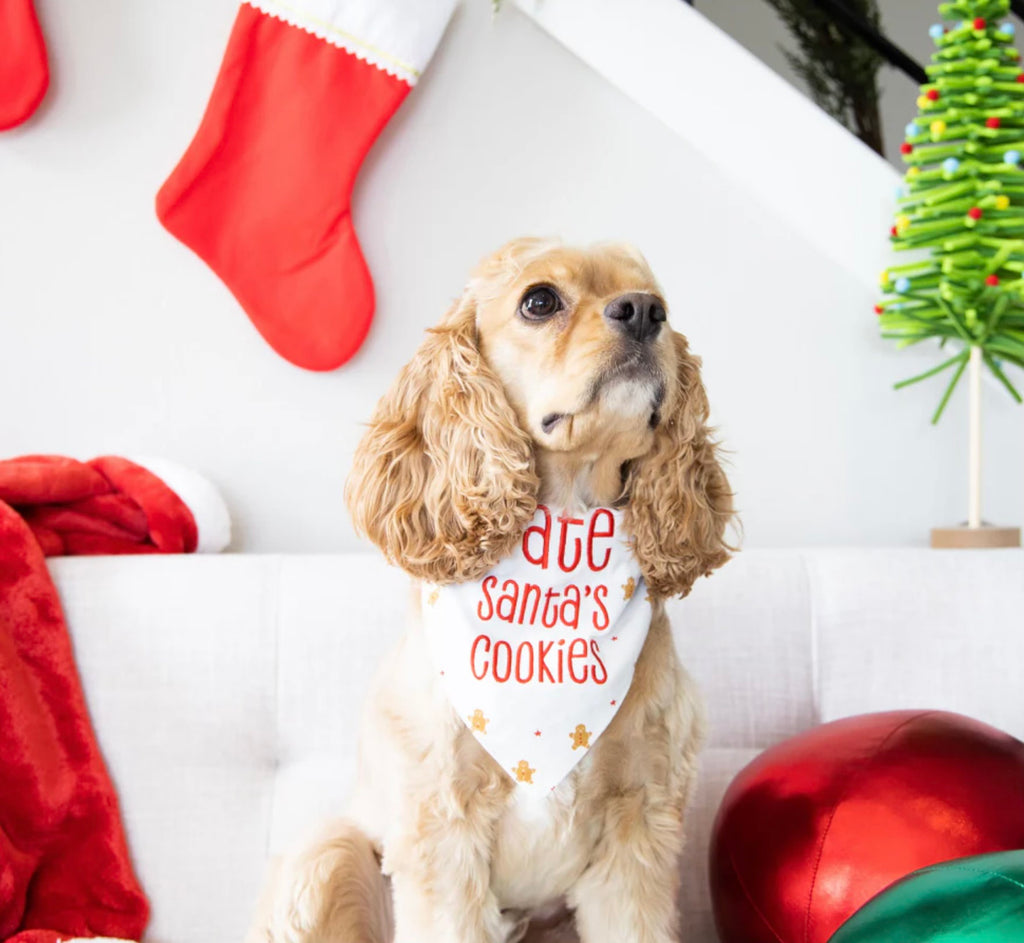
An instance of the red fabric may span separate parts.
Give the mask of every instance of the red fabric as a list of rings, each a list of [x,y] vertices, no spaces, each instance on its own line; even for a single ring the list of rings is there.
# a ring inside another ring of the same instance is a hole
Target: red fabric
[[[26,522],[37,541],[44,556],[57,556],[65,553],[64,545],[64,541],[58,533],[40,525],[36,525]]]
[[[718,935],[723,943],[823,943],[870,898],[911,871],[950,859],[1024,847],[1024,743],[992,727],[958,714],[936,711],[897,711],[857,716],[825,724],[770,748],[737,774],[723,798],[712,833],[709,877]]]
[[[168,230],[200,256],[229,287],[264,338],[281,355],[298,366],[313,370],[336,369],[357,351],[369,328],[374,306],[373,285],[349,215],[353,181],[370,146],[409,91],[409,84],[308,33],[244,4],[240,7],[217,80],[200,126],[187,151],[156,197],[157,215]]]
[[[26,504],[61,503],[110,492],[109,482],[97,471],[84,463],[63,456],[30,455],[0,462],[0,500],[10,504]]]
[[[66,457],[35,455],[0,461],[0,500],[10,504],[22,515],[46,556],[87,554],[164,553],[195,552],[199,534],[193,514],[181,499],[159,478],[141,466],[119,457],[106,456],[84,463]]]
[[[111,555],[149,554],[165,552],[150,544],[90,534],[70,533],[63,536],[64,555]]]
[[[26,930],[15,934],[4,943],[60,943],[66,937],[54,931],[46,930]]]
[[[188,508],[162,480],[146,469],[124,458],[108,456],[91,460],[88,464],[104,475],[114,488],[133,500],[145,512],[150,540],[160,551],[168,553],[195,552],[198,540],[198,533],[194,518]]]
[[[139,940],[148,920],[148,904],[133,871],[119,814],[117,798],[91,728],[59,600],[40,549],[25,523],[11,507],[0,501],[0,939],[25,943],[55,943],[56,936],[108,936]]]
[[[148,531],[148,525],[145,513],[141,507],[127,495],[114,493],[99,495],[68,503],[67,509],[107,521],[128,532],[136,539],[144,539]]]
[[[0,0],[0,130],[11,128],[23,122],[36,110],[48,87],[49,75],[45,44],[32,0]]]
[[[133,540],[133,535],[100,517],[95,517],[85,513],[60,506],[45,506],[37,508],[30,508],[22,510],[22,515],[28,524],[33,527],[40,526],[59,533],[82,533],[124,540]]]

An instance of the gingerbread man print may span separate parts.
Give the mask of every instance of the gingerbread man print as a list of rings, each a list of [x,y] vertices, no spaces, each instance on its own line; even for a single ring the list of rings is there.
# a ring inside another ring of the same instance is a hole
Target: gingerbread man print
[[[634,593],[636,586],[636,581],[631,575],[622,586],[623,592],[623,599],[627,601],[631,599]]]
[[[526,760],[520,760],[518,764],[512,770],[518,782],[533,783],[532,775],[536,772],[536,768],[531,768]]]
[[[572,748],[574,751],[579,748],[589,749],[591,733],[584,724],[578,724],[573,732],[572,731],[569,735],[573,742]]]
[[[490,719],[486,717],[481,709],[475,709],[467,718],[470,723],[471,729],[486,734],[487,732],[487,725]]]

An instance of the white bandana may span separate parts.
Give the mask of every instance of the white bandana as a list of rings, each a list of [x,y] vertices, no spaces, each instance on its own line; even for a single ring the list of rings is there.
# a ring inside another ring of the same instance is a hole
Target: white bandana
[[[445,586],[424,584],[422,609],[426,639],[450,702],[477,739],[526,794],[546,795],[573,769],[612,720],[630,686],[636,662],[647,634],[651,613],[640,571],[622,529],[622,512],[600,507],[577,517],[555,514],[540,505],[516,552],[477,581]]]

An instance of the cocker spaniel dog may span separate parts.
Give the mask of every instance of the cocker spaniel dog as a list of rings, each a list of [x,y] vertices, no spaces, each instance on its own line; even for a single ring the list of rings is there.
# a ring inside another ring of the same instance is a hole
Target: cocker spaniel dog
[[[667,321],[667,304],[645,260],[629,246],[601,245],[584,250],[525,238],[508,244],[480,264],[461,295],[379,403],[355,457],[346,497],[358,529],[415,579],[412,616],[395,653],[374,682],[361,729],[360,771],[349,816],[325,829],[315,844],[281,864],[272,878],[249,939],[254,943],[503,943],[538,933],[529,921],[566,907],[582,943],[667,943],[678,938],[678,860],[701,734],[701,713],[693,684],[678,660],[663,603],[729,559],[724,533],[732,513],[731,492],[716,456],[697,359]]]

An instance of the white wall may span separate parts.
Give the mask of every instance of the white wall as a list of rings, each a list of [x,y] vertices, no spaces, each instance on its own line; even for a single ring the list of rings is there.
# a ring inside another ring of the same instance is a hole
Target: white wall
[[[877,338],[870,291],[763,209],[750,190],[773,185],[757,176],[758,149],[790,147],[794,161],[814,160],[813,142],[752,141],[749,179],[732,179],[576,60],[513,7],[492,20],[489,0],[465,0],[433,65],[372,152],[358,183],[354,215],[378,289],[377,321],[360,355],[332,375],[305,374],[272,354],[216,277],[158,226],[152,196],[190,139],[208,95],[234,15],[235,0],[196,0],[142,4],[128,0],[49,0],[38,5],[54,63],[54,85],[42,112],[28,125],[0,138],[0,455],[50,451],[87,457],[105,451],[163,454],[207,472],[225,492],[237,525],[236,550],[329,551],[355,546],[340,494],[362,420],[481,254],[514,234],[559,233],[571,239],[628,238],[645,250],[671,299],[673,322],[705,357],[705,380],[730,458],[748,545],[921,543],[931,525],[964,517],[963,396],[936,430],[927,421],[940,391],[932,384],[895,394],[890,383],[936,362],[930,351],[897,352]],[[1024,415],[989,385],[986,517],[1008,524],[1024,517]],[[827,193],[821,193],[823,240],[831,226]],[[680,94],[715,94],[712,83]]]

